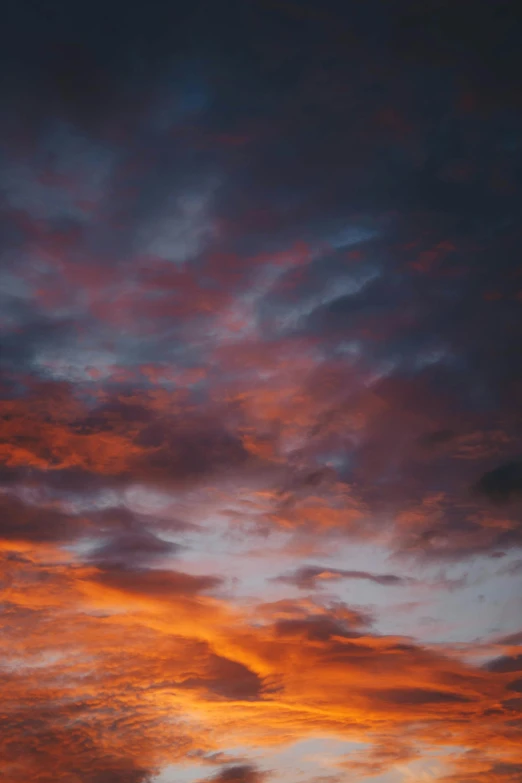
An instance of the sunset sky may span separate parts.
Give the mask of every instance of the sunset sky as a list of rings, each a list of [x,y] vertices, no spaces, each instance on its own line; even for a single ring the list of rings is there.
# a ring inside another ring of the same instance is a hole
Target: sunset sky
[[[501,0],[194,0],[182,2],[7,0],[0,34],[1,100],[0,141],[0,781],[7,783],[520,783],[522,778],[522,8]]]

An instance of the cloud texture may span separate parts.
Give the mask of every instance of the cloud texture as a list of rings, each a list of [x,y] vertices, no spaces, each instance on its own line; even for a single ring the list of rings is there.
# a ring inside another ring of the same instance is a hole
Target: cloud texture
[[[522,773],[522,567],[522,352],[520,10],[515,2],[301,2],[153,3],[148,8],[115,2],[33,4],[10,2],[0,50],[4,123],[0,132],[0,571],[1,635],[0,776],[10,783],[267,783],[409,783],[519,783]]]

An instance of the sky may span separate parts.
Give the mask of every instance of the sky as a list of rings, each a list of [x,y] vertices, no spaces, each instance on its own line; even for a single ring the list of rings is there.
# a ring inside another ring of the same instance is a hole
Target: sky
[[[522,775],[522,13],[517,2],[474,0],[247,0],[164,2],[7,0],[0,37],[0,693],[0,780],[6,783],[520,783]]]

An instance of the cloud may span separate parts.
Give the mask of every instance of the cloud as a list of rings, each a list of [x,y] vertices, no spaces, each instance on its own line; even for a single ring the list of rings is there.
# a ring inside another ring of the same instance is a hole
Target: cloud
[[[103,564],[110,564],[139,565],[145,563],[149,560],[174,554],[179,550],[179,546],[173,543],[164,540],[147,531],[136,531],[114,537],[92,551],[90,557],[96,562]]]
[[[261,693],[263,685],[261,678],[244,664],[210,653],[206,668],[205,676],[201,678],[190,677],[185,680],[182,687],[189,688],[195,688],[202,687],[209,693],[230,701],[255,701],[261,698]]]
[[[398,739],[392,742],[389,738],[382,737],[374,746],[365,748],[365,751],[350,757],[343,758],[339,763],[339,767],[363,778],[377,776],[385,773],[391,768],[410,762],[418,757],[418,753],[403,740]]]
[[[216,781],[216,783],[259,783],[267,778],[267,773],[261,771],[252,765],[248,764],[242,764],[240,765],[234,765],[225,767],[213,776],[206,780]]]
[[[481,477],[476,486],[476,490],[490,500],[497,503],[505,503],[515,499],[522,494],[522,461],[513,461],[504,464],[492,470],[487,472]]]
[[[97,734],[97,726],[92,722],[93,715],[89,705],[72,704],[69,710],[53,707],[32,705],[30,710],[20,708],[3,715],[0,724],[11,741],[2,744],[2,754],[4,769],[13,781],[30,778],[41,783],[49,783],[58,776],[72,775],[82,783],[122,783],[128,781],[135,783],[148,783],[151,779],[151,770],[140,766],[121,746],[108,750]],[[108,721],[105,727],[108,735],[112,734]],[[130,734],[125,730],[128,740]]]
[[[458,694],[447,691],[441,691],[418,688],[399,688],[380,691],[377,698],[403,705],[421,705],[425,706],[433,704],[462,703],[466,703],[471,700],[462,694]]]
[[[93,575],[93,580],[108,588],[140,597],[156,599],[167,601],[173,596],[180,595],[190,596],[217,588],[223,582],[219,577],[205,576],[195,576],[174,570],[119,567],[112,567],[107,564]]]
[[[189,757],[197,748],[210,755],[222,748],[243,745],[248,737],[262,747],[284,738],[287,743],[325,732],[348,741],[371,740],[382,747],[384,731],[392,743],[407,733],[415,745],[426,743],[442,748],[450,730],[453,743],[475,748],[477,732],[498,756],[510,752],[510,727],[503,720],[515,720],[520,708],[510,684],[516,671],[504,663],[480,669],[464,661],[458,653],[372,632],[369,618],[344,604],[321,605],[307,599],[258,606],[259,612],[231,607],[225,599],[206,599],[204,592],[218,587],[215,579],[159,569],[50,566],[28,558],[5,560],[10,577],[5,587],[6,623],[3,678],[4,758],[14,782],[31,777],[46,782],[50,775],[70,774],[79,767],[103,775],[128,773],[145,782],[159,766]],[[397,754],[379,757],[379,769],[383,771],[397,762]],[[219,774],[228,774],[232,767],[251,769],[249,763],[227,764]],[[220,739],[217,747],[210,742],[211,736]]]
[[[193,194],[185,194],[179,197],[171,209],[171,214],[167,213],[164,217],[156,216],[155,221],[144,230],[144,235],[142,239],[143,249],[145,253],[177,263],[183,262],[198,255],[211,237],[214,229],[210,215],[209,203],[216,189],[216,183],[211,183],[202,192]]]
[[[522,671],[522,654],[517,656],[504,656],[493,660],[487,665],[487,669],[492,672],[507,673]]]
[[[488,783],[492,780],[502,783],[516,783],[520,776],[522,766],[518,763],[505,760],[492,761],[487,755],[478,750],[473,749],[462,754],[460,758],[454,759],[455,772],[447,775],[443,775],[441,779],[443,783],[456,783],[461,781],[465,783]]]
[[[82,411],[80,403],[71,396],[60,413],[53,403],[47,406],[39,388],[41,413],[32,406],[31,398],[11,400],[6,409],[7,425],[4,431],[3,461],[6,466],[32,468],[62,473],[65,481],[76,472],[79,482],[100,481],[116,485],[134,483],[171,484],[196,482],[216,471],[243,467],[250,458],[237,433],[230,432],[218,416],[176,406],[178,411],[168,412],[169,395],[162,402],[147,394],[121,395],[98,407]]]
[[[39,505],[29,505],[13,495],[3,494],[0,498],[0,540],[11,542],[53,543],[70,541],[87,532],[87,526],[80,516],[68,515],[56,507],[43,508]]]
[[[317,566],[302,566],[292,573],[276,577],[274,581],[289,584],[304,590],[315,589],[323,587],[330,581],[347,580],[366,580],[384,586],[397,586],[406,585],[411,582],[408,578],[390,574],[374,574],[363,571],[352,571],[348,570]]]
[[[513,783],[520,780],[520,635],[515,631],[517,552],[522,547],[520,438],[521,247],[520,20],[514,3],[327,3],[320,11],[310,3],[152,4],[151,8],[94,3],[10,4],[0,55],[2,86],[0,252],[0,602],[2,606],[0,738],[1,771],[13,783],[148,783],[170,764],[219,764],[216,783],[258,783],[267,776],[254,759],[290,748],[298,770],[302,742],[324,735],[365,745],[365,753],[344,758],[339,778],[376,776],[436,757],[444,783]],[[334,598],[352,579],[377,605],[352,607]],[[417,568],[418,580],[378,570],[387,557]],[[413,612],[415,607],[443,622],[435,644]],[[476,567],[485,599],[471,618],[469,590]],[[393,613],[394,591],[373,586],[423,592],[403,598],[412,615]],[[493,659],[482,665],[491,623],[498,624]],[[438,601],[439,585],[453,585],[451,604]],[[289,587],[312,593],[294,600],[282,598]],[[488,574],[500,552],[507,564],[501,573]],[[456,569],[441,581],[432,575],[442,567]],[[324,766],[312,778],[325,781],[332,767]],[[346,568],[324,566],[334,554]]]

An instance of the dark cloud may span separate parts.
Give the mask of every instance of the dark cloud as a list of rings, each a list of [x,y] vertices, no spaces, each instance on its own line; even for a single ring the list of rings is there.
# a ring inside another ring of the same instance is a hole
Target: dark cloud
[[[267,778],[267,773],[260,770],[256,767],[250,764],[239,764],[237,765],[227,766],[222,769],[214,776],[208,780],[216,781],[216,783],[260,783]]]
[[[522,769],[520,763],[500,760],[496,761],[488,758],[486,754],[479,750],[470,750],[465,752],[460,756],[455,765],[455,771],[446,775],[442,778],[442,783],[487,783],[492,779],[504,783],[515,783],[519,780]]]
[[[30,505],[12,495],[2,494],[0,498],[0,538],[5,541],[43,543],[57,543],[70,541],[87,532],[88,527],[80,516],[72,516],[51,507],[46,509],[38,505]]]
[[[190,677],[183,681],[182,687],[191,688],[204,688],[210,693],[227,700],[257,701],[261,696],[262,688],[262,681],[256,673],[241,663],[211,653],[206,663],[206,669],[205,676],[200,678]]]
[[[239,467],[246,462],[248,455],[239,439],[222,428],[217,421],[188,417],[175,421],[159,421],[143,429],[136,441],[139,446],[144,446],[149,452],[146,457],[136,459],[135,472],[146,477],[169,481],[169,476],[180,481],[201,477],[223,467]]]
[[[506,463],[492,470],[487,472],[481,477],[476,486],[476,490],[490,500],[497,503],[503,503],[508,502],[522,496],[522,461],[520,460]]]
[[[381,690],[377,693],[377,698],[401,705],[421,705],[463,703],[469,703],[471,699],[462,694],[453,693],[448,691],[431,690],[419,688],[394,688]]]
[[[180,550],[179,545],[160,538],[146,530],[135,530],[120,534],[111,538],[91,552],[90,556],[92,560],[101,564],[119,564],[129,566],[137,566],[142,565],[153,559],[175,554]]]
[[[522,693],[522,678],[510,682],[507,686],[506,686],[508,690],[514,691],[520,693]]]
[[[522,654],[517,656],[504,656],[496,659],[488,663],[487,668],[489,671],[501,673],[508,673],[522,671]]]
[[[176,596],[193,596],[203,592],[215,590],[222,584],[222,578],[211,576],[195,576],[184,572],[164,569],[128,568],[105,564],[92,579],[108,588],[139,597],[157,599],[167,601]]]
[[[458,747],[443,783],[519,783],[517,741],[520,683],[519,634],[501,640],[506,654],[483,667],[467,665],[444,647],[372,632],[378,620],[358,608],[315,602],[313,596],[258,605],[252,596],[246,616],[240,581],[225,595],[223,577],[207,575],[204,561],[231,569],[238,550],[254,552],[260,532],[288,537],[289,571],[271,581],[270,590],[338,588],[341,580],[405,589],[416,583],[394,573],[310,565],[340,548],[355,558],[361,540],[426,568],[505,554],[507,564],[497,587],[518,577],[513,555],[522,546],[520,445],[522,178],[521,29],[519,2],[476,0],[278,2],[274,0],[126,3],[8,0],[0,36],[0,98],[4,117],[0,134],[0,399],[0,542],[7,640],[2,651],[1,760],[8,780],[148,783],[160,770],[197,749],[221,768],[210,782],[261,783],[266,773],[221,751],[220,742],[298,741],[314,734],[372,740],[375,752],[345,768],[355,775],[380,775],[420,757],[422,748]],[[462,588],[472,580],[428,577],[421,584]],[[195,575],[182,562],[184,533],[199,533],[189,552]],[[458,621],[440,631],[441,643],[462,633]],[[198,735],[190,740],[175,723],[178,717]]]
[[[325,566],[302,566],[292,573],[276,577],[274,581],[280,582],[292,585],[304,590],[317,588],[323,586],[327,586],[330,581],[347,580],[366,580],[384,586],[399,586],[409,584],[411,580],[405,577],[401,577],[391,574],[375,574],[363,571],[355,571],[332,568]]]
[[[57,777],[75,775],[81,783],[149,783],[153,771],[133,759],[133,754],[120,747],[109,748],[97,736],[97,730],[105,724],[96,714],[94,705],[87,703],[73,703],[64,710],[50,701],[46,704],[34,705],[28,710],[22,706],[14,711],[5,711],[0,717],[0,724],[3,728],[2,757],[4,766],[12,771],[14,780],[22,780],[24,775],[40,783],[49,783]],[[115,732],[108,721],[105,727],[107,740]],[[127,734],[130,726],[124,727]]]
[[[396,551],[405,555],[412,555],[423,559],[454,561],[480,555],[490,556],[499,550],[519,549],[522,544],[522,525],[517,514],[502,515],[492,514],[465,501],[456,509],[452,504],[452,497],[438,498],[432,497],[417,505],[411,506],[404,514],[410,513],[418,519],[418,525],[414,530],[398,531],[396,542]],[[497,519],[499,524],[494,524]]]
[[[443,429],[432,432],[426,433],[419,438],[419,443],[425,448],[433,448],[450,442],[454,438],[456,433],[449,429]]]
[[[277,621],[274,626],[275,633],[279,637],[302,637],[306,639],[325,642],[335,637],[350,638],[359,636],[362,632],[371,622],[371,617],[355,610],[350,610],[348,617],[333,617],[325,614],[321,615],[312,614],[302,618],[288,619],[282,619]]]
[[[63,395],[63,406],[57,405],[57,399],[46,401],[42,389],[37,388],[38,405],[35,412],[32,395],[12,400],[12,412],[4,413],[9,423],[4,435],[18,446],[21,460],[25,466],[33,468],[52,467],[52,473],[44,477],[49,483],[71,489],[109,485],[120,486],[136,482],[170,485],[199,482],[217,472],[243,468],[252,460],[239,435],[226,425],[226,411],[195,410],[193,405],[181,404],[174,415],[162,405],[158,406],[145,390],[133,395],[122,395],[79,416],[83,403],[72,395],[67,396],[67,386],[61,390]],[[8,465],[13,462],[12,453],[7,453],[4,462]],[[92,450],[96,441],[99,445],[95,458]],[[55,438],[60,430],[60,440]]]
[[[69,348],[74,341],[74,332],[76,323],[73,319],[40,317],[36,319],[33,313],[24,313],[20,307],[16,315],[16,327],[11,331],[5,331],[0,348],[0,366],[6,369],[20,371],[30,371],[33,367],[35,358],[49,348],[57,352]]]
[[[187,50],[187,15],[179,5],[175,11],[167,4],[157,2],[146,17],[116,2],[107,7],[97,1],[88,7],[70,8],[66,3],[57,0],[43,9],[28,2],[10,9],[9,22],[4,32],[3,60],[11,66],[15,83],[4,85],[4,93],[10,100],[11,107],[19,113],[19,121],[29,119],[40,124],[51,118],[59,117],[79,125],[88,131],[97,130],[117,111],[122,119],[136,116],[135,100],[144,99],[142,91],[148,80],[158,76],[170,60],[180,59]],[[193,25],[197,19],[197,8],[193,7]],[[21,43],[25,43],[25,54],[18,51]]]
[[[121,507],[115,507],[89,513],[67,513],[53,502],[46,507],[40,503],[28,503],[12,494],[5,493],[0,496],[0,539],[7,543],[67,545],[80,539],[88,543],[102,539],[90,552],[89,559],[103,567],[139,568],[156,559],[177,554],[180,549],[179,545],[159,537],[147,527],[157,527],[159,523],[154,518],[140,517]],[[173,519],[168,526],[169,533],[185,531],[191,527]]]
[[[499,640],[502,644],[509,645],[518,645],[522,643],[522,631],[517,631],[519,632],[512,633],[504,636]]]

